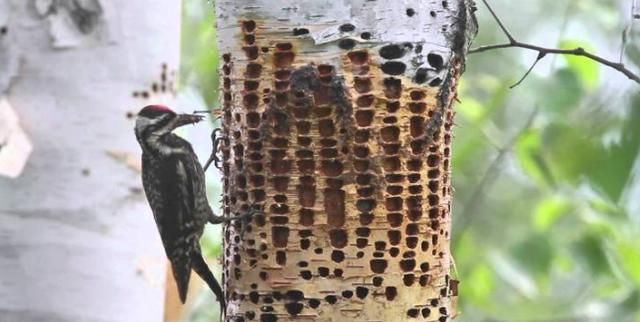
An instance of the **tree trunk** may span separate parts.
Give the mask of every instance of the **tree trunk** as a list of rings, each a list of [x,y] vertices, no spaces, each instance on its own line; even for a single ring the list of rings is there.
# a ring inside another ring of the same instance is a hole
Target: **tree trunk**
[[[54,322],[161,321],[163,312],[165,266],[166,260],[150,210],[143,196],[138,172],[134,169],[140,153],[133,132],[133,113],[150,101],[172,100],[171,70],[178,67],[180,16],[180,1],[16,0],[0,0],[0,97],[4,95],[20,117],[22,126],[33,142],[34,149],[21,176],[16,179],[0,178],[0,320],[4,322],[50,321]]]
[[[225,215],[240,213],[252,207],[261,211],[250,223],[237,223],[225,228],[224,274],[228,303],[225,321],[448,321],[456,315],[457,282],[450,274],[452,260],[449,252],[451,194],[450,179],[451,133],[456,84],[464,65],[465,53],[476,29],[472,5],[465,0],[443,1],[348,0],[340,1],[262,0],[216,1],[219,47],[222,57],[222,128],[226,139],[223,148],[223,198]]]

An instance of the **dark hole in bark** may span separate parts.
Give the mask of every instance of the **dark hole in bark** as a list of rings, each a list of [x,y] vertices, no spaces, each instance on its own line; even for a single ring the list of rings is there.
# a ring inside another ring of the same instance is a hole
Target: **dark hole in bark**
[[[355,65],[361,65],[367,63],[368,59],[368,52],[363,50],[358,50],[360,51],[353,51],[348,53],[347,55],[351,62]]]
[[[399,140],[400,129],[398,127],[394,126],[388,126],[381,129],[381,136],[384,142],[385,141],[390,142],[394,142]]]
[[[428,197],[428,201],[430,206],[435,206],[439,204],[439,196],[434,194],[430,194]]]
[[[346,231],[339,229],[334,229],[329,232],[330,241],[332,246],[336,248],[344,248],[347,244],[348,240]]]
[[[428,70],[425,68],[418,68],[415,75],[414,80],[415,83],[421,84],[425,82],[426,82],[428,75]]]
[[[252,32],[255,30],[256,26],[256,25],[255,21],[251,20],[246,20],[242,22],[242,25],[245,32]]]
[[[262,69],[262,65],[257,63],[248,63],[246,69],[245,76],[252,79],[259,78],[261,74]]]
[[[302,303],[294,302],[292,303],[286,303],[285,306],[286,309],[289,314],[295,316],[302,312],[304,306]]]
[[[329,295],[325,297],[325,301],[329,302],[328,303],[333,305],[334,304],[337,302],[337,297],[333,295]]]
[[[331,259],[335,262],[337,263],[341,263],[345,258],[344,252],[338,250],[334,250],[331,255]]]
[[[382,64],[381,68],[383,72],[389,75],[400,75],[404,73],[406,69],[406,65],[402,62],[396,61],[389,61]]]
[[[387,210],[390,211],[399,211],[402,209],[403,203],[403,199],[400,197],[394,197],[390,198],[387,198],[385,204]]]
[[[405,286],[411,286],[414,284],[415,280],[415,275],[411,274],[405,274],[403,277],[403,281]]]
[[[366,187],[362,188],[358,188],[357,191],[359,197],[371,197],[373,194],[375,190],[373,187]]]
[[[324,277],[330,276],[329,275],[329,268],[325,267],[320,267],[319,266],[318,271],[319,276]]]
[[[374,111],[372,110],[361,110],[356,112],[355,116],[356,122],[358,126],[365,127],[371,125],[374,115]]]
[[[276,262],[277,264],[282,266],[286,265],[286,253],[283,251],[277,251],[276,254]]]
[[[321,166],[322,173],[327,176],[333,177],[338,176],[343,173],[343,167],[342,163],[338,160],[323,160]]]
[[[328,224],[334,227],[340,227],[344,225],[345,219],[345,191],[338,189],[328,189],[330,188],[324,190],[325,197],[324,202],[325,209],[327,216],[327,220]]]
[[[393,301],[397,295],[397,290],[396,288],[392,286],[389,286],[385,288],[385,296],[388,301]]]
[[[385,88],[384,89],[384,93],[387,98],[395,99],[399,98],[402,92],[402,87],[401,80],[396,78],[390,77],[392,78],[385,78],[383,82]]]
[[[320,301],[316,299],[310,299],[308,302],[308,303],[310,307],[315,309],[315,308],[319,307],[320,303]]]
[[[418,238],[414,236],[410,236],[405,239],[406,244],[410,249],[414,249],[417,246]]]
[[[357,287],[356,288],[356,296],[361,299],[362,299],[366,298],[369,292],[369,289],[365,287],[359,287],[361,286]]]
[[[312,279],[312,275],[311,271],[305,270],[303,271],[301,271],[300,274],[301,278],[308,280]]]
[[[403,46],[396,44],[392,44],[384,46],[379,50],[379,54],[382,58],[387,59],[396,59],[400,58],[404,56],[405,50]]]
[[[356,206],[359,211],[363,212],[367,212],[371,211],[375,208],[376,202],[375,204],[375,199],[361,199],[356,202]]]
[[[350,32],[356,29],[354,25],[350,23],[347,23],[342,25],[339,28],[340,31],[345,32]]]
[[[368,225],[372,223],[374,218],[374,215],[371,213],[363,213],[359,215],[359,221],[361,225]]]
[[[257,46],[244,46],[243,49],[247,58],[250,60],[254,60],[257,59],[259,50]]]
[[[278,52],[274,53],[273,60],[274,65],[278,68],[285,68],[290,66],[293,61],[295,56],[293,52],[287,51],[281,51],[283,52]]]
[[[386,104],[387,111],[390,113],[394,113],[399,110],[400,106],[400,102],[396,101],[388,101]]]
[[[371,260],[370,261],[370,267],[371,271],[378,274],[383,274],[387,267],[387,261],[383,259],[373,259]],[[374,286],[375,284],[376,278],[374,278]],[[380,280],[380,285],[382,281],[383,280]]]
[[[400,242],[401,236],[401,232],[397,230],[389,230],[387,233],[390,245],[398,245]]]
[[[388,213],[387,216],[387,220],[390,226],[390,227],[395,228],[400,227],[403,221],[403,217],[402,213]]]
[[[433,87],[437,87],[438,86],[442,83],[442,79],[438,77],[436,78],[435,78],[429,82],[429,86]]]
[[[359,107],[364,108],[369,107],[373,104],[375,100],[375,96],[373,95],[362,95],[357,98],[356,99],[356,105]]]
[[[354,167],[357,172],[366,172],[369,168],[370,162],[367,160],[354,160]]]
[[[289,228],[287,227],[279,226],[276,226],[272,227],[272,238],[273,246],[275,247],[282,248],[286,247],[288,241],[289,235]]]
[[[343,39],[338,42],[338,47],[345,50],[349,50],[355,47],[356,45],[356,41],[352,39],[348,38],[347,39]]]
[[[320,120],[318,124],[318,130],[321,136],[328,137],[326,136],[331,136],[335,135],[336,130],[332,119],[324,119],[324,120]]]
[[[395,172],[400,170],[401,166],[400,158],[396,157],[388,157],[384,159],[383,160],[382,165],[384,170],[388,172]]]
[[[365,143],[369,140],[370,132],[367,130],[357,130],[355,133],[354,138],[357,143]]]
[[[309,34],[309,30],[306,28],[293,28],[293,34],[294,36],[298,36],[302,35]]]
[[[372,86],[372,85],[371,81],[369,77],[354,77],[354,86],[355,90],[359,93],[365,93],[370,91]]]

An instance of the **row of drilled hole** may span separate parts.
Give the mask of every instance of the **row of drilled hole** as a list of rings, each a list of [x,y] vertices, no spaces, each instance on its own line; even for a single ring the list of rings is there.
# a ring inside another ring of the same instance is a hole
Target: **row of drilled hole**
[[[346,240],[346,236],[342,236],[344,237],[338,238],[341,240]],[[338,232],[334,232],[335,235],[342,235],[342,233]],[[336,272],[338,271],[334,272],[335,273],[338,273]],[[335,274],[337,275],[339,274]],[[333,259],[333,256],[332,257]],[[324,270],[323,271],[324,273]]]

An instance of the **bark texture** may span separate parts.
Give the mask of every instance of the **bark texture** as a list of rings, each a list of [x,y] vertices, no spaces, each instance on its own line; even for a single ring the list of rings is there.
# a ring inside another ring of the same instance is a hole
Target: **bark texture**
[[[134,169],[140,153],[133,131],[133,115],[143,104],[171,99],[171,70],[177,67],[179,50],[180,6],[179,1],[17,0],[0,0],[0,96],[5,96],[20,118],[21,124],[33,142],[34,149],[21,176],[16,179],[0,177],[0,322],[95,322],[140,321],[162,321],[166,260],[150,210],[142,194],[139,173]]]
[[[225,215],[236,214],[253,207],[261,212],[249,223],[237,223],[225,229],[224,275],[228,299],[226,321],[448,321],[456,315],[457,281],[450,276],[451,258],[449,249],[451,197],[450,165],[453,112],[451,107],[469,41],[475,30],[472,5],[466,1],[366,0],[316,1],[220,0],[216,4],[219,45],[223,63],[221,70],[223,135],[223,198]]]

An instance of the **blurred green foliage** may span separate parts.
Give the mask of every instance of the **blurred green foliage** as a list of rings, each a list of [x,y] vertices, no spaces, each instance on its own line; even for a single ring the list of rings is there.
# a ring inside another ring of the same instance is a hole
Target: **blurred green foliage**
[[[458,321],[589,321],[640,322],[640,134],[640,92],[637,85],[612,69],[581,57],[547,55],[521,85],[511,89],[535,60],[538,53],[521,49],[505,49],[470,55],[460,89],[452,170],[455,188],[452,248],[461,282]],[[622,31],[630,21],[631,0],[612,0],[522,1],[492,0],[491,4],[517,39],[548,47],[571,48],[580,46],[614,60],[619,57]],[[208,106],[216,106],[217,76],[217,55],[214,45],[213,14],[209,3],[202,0],[184,0],[182,85],[198,88]],[[483,6],[479,3],[480,32],[474,44],[500,43],[506,40]],[[632,70],[640,70],[640,20],[628,35],[625,61]],[[189,321],[210,321],[218,314],[198,312]],[[219,254],[219,244],[209,239],[205,242],[210,254]],[[532,123],[526,120],[534,113]]]

